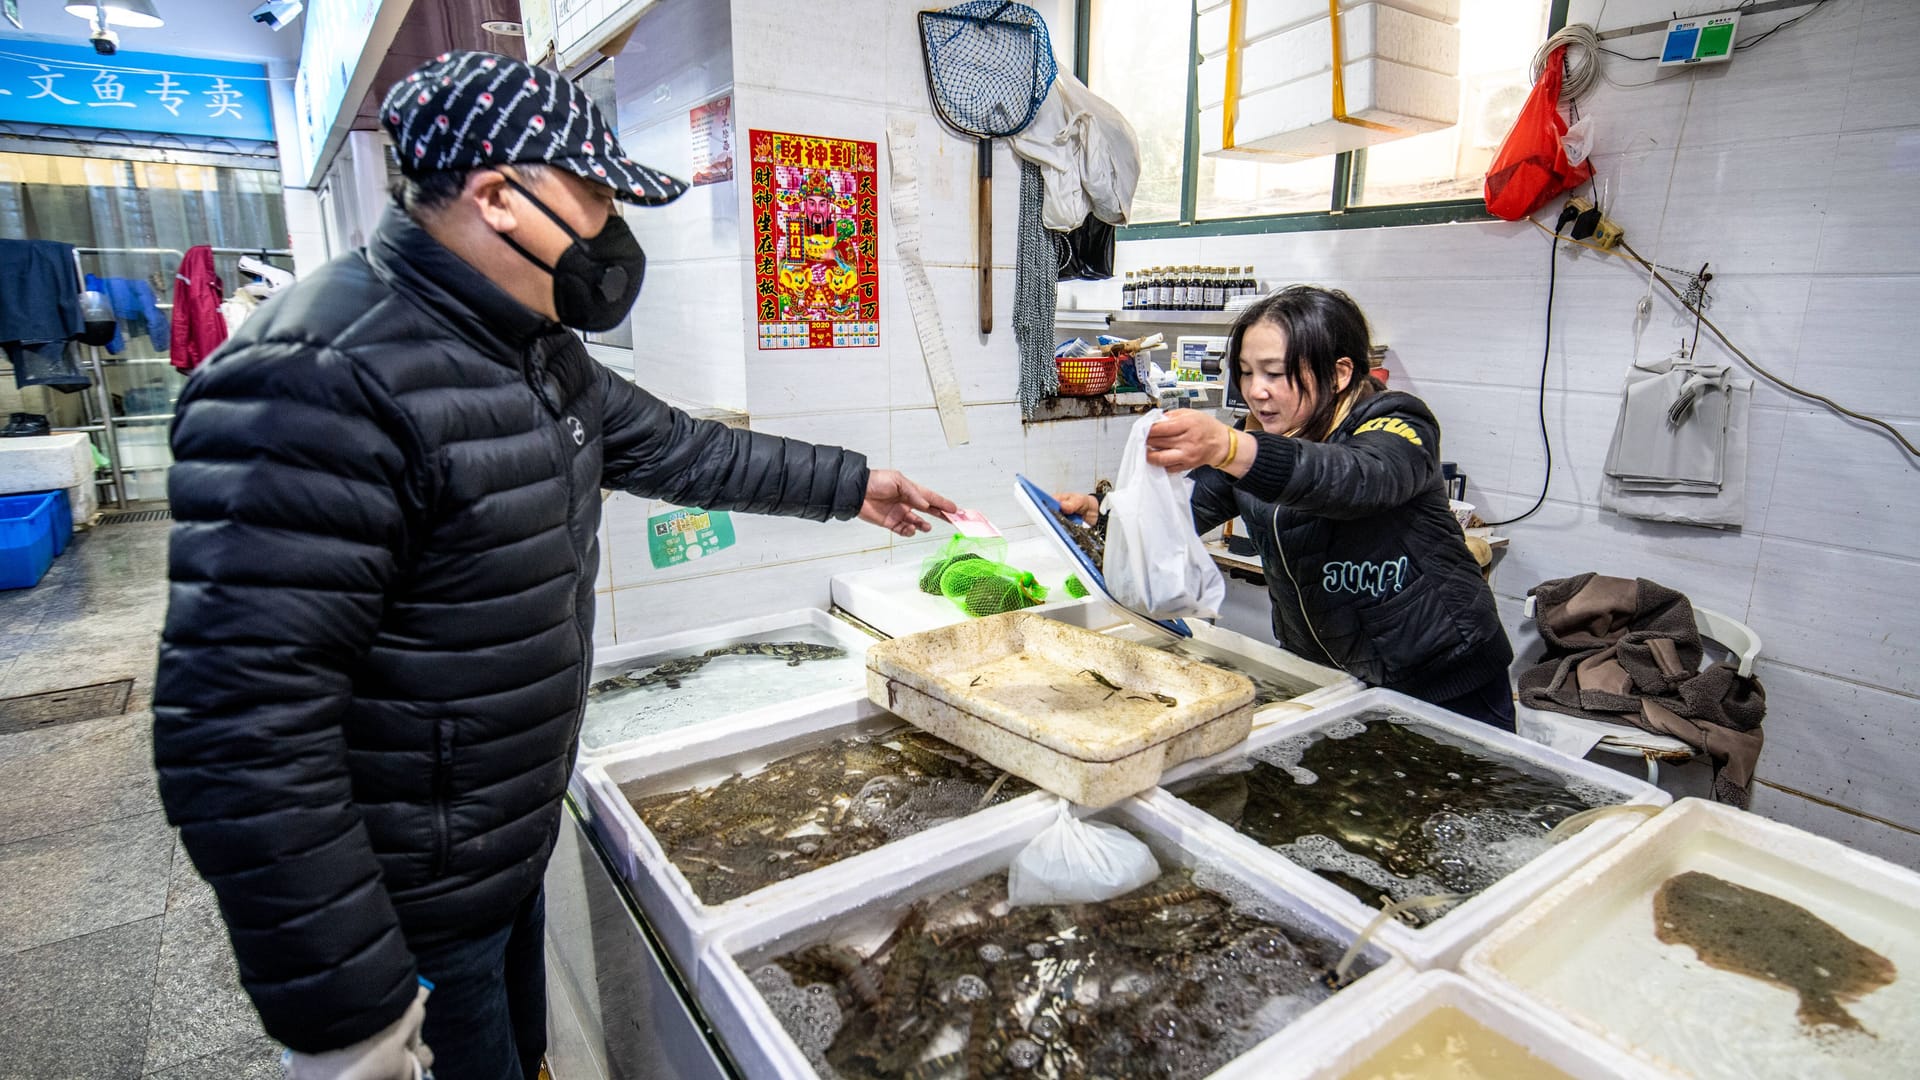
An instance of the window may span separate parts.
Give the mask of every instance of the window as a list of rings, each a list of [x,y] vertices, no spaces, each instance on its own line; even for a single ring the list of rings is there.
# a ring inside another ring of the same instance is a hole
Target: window
[[[1200,59],[1192,46],[1197,20],[1195,5],[1156,0],[1080,0],[1077,25],[1083,29],[1087,84],[1127,115],[1142,143],[1142,175],[1128,236],[1156,236],[1201,229],[1213,233],[1407,223],[1479,217],[1482,177],[1530,89],[1528,68],[1534,51],[1554,26],[1564,22],[1564,0],[1460,0],[1460,122],[1451,127],[1351,152],[1298,162],[1227,160],[1201,156],[1193,103],[1198,95]]]

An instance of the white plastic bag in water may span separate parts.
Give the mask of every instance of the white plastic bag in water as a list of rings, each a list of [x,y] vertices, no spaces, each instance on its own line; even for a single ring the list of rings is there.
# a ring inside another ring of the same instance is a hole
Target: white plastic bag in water
[[[1225,595],[1225,582],[1194,529],[1190,500],[1193,481],[1147,462],[1147,431],[1165,415],[1157,409],[1144,414],[1131,429],[1115,486],[1107,500],[1108,528],[1102,574],[1112,596],[1125,607],[1156,618],[1216,618]]]
[[[1162,872],[1147,844],[1117,826],[1081,820],[1073,816],[1069,802],[1061,800],[1057,820],[1034,838],[1016,857],[1008,873],[1009,906],[1099,902],[1123,895],[1156,880]]]

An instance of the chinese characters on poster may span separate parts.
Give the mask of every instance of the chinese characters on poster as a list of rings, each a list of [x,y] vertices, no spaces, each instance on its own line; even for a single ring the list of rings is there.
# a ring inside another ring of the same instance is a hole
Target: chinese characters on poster
[[[757,320],[760,349],[870,347],[879,345],[877,158],[875,143],[754,130],[750,132],[751,194],[753,213]]]

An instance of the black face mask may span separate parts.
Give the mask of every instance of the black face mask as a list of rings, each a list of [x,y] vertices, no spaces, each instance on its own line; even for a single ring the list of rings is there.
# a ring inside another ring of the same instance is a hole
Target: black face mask
[[[619,212],[613,212],[600,232],[592,237],[581,237],[566,221],[519,183],[509,177],[505,180],[570,236],[573,242],[554,266],[548,266],[504,232],[500,237],[527,259],[552,275],[557,320],[568,327],[593,332],[612,330],[627,316],[640,290],[647,258]]]

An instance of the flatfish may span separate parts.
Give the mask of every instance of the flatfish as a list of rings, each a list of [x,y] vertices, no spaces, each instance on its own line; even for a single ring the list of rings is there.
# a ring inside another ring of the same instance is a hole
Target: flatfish
[[[1807,1026],[1829,1025],[1851,1030],[1866,1030],[1843,1006],[1893,982],[1897,974],[1892,961],[1862,945],[1806,909],[1781,898],[1701,872],[1689,871],[1668,878],[1657,890],[1653,903],[1655,932],[1662,943],[1690,945],[1703,963],[1721,970],[1759,979],[1799,994],[1798,1019]]]

